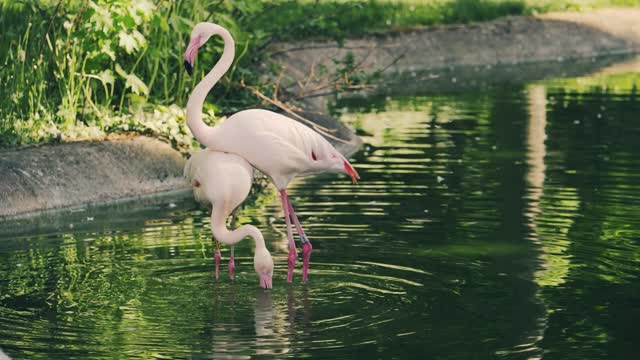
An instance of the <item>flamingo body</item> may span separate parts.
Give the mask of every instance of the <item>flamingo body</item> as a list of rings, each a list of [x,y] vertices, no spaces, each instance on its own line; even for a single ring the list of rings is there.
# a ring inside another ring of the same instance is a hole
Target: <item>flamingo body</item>
[[[239,112],[233,115],[220,125],[214,127],[210,135],[203,139],[203,144],[213,150],[229,152],[240,155],[255,167],[270,177],[279,190],[283,190],[294,177],[310,175],[323,172],[345,172],[345,165],[351,168],[347,160],[323,137],[308,127],[283,115],[271,111],[259,109],[252,109]]]
[[[251,188],[253,177],[253,167],[244,159],[238,155],[204,149],[199,151],[192,155],[185,165],[184,176],[193,186],[194,196],[197,201],[208,207],[219,204],[224,206],[225,210],[231,211],[240,205],[248,195]]]
[[[260,279],[260,286],[264,288],[272,288],[273,260],[266,246],[262,234],[256,227],[249,225],[244,225],[232,231],[227,230],[226,220],[230,213],[240,205],[246,198],[251,188],[254,170],[248,162],[238,155],[214,151],[207,149],[195,153],[187,162],[184,169],[184,175],[193,185],[195,199],[207,206],[211,207],[211,227],[213,235],[218,241],[233,246],[247,236],[251,237],[255,242],[254,268]],[[231,274],[236,265],[231,258],[229,266]],[[216,269],[219,262],[220,253],[216,251]]]

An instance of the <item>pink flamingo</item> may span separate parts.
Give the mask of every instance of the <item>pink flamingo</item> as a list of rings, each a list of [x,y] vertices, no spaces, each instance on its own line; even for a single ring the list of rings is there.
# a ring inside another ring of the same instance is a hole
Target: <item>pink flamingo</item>
[[[252,225],[244,225],[232,231],[228,230],[225,223],[228,216],[233,211],[245,200],[250,190],[253,180],[253,169],[247,161],[238,155],[206,150],[195,153],[187,162],[184,169],[184,176],[192,183],[196,200],[211,207],[211,229],[216,240],[231,246],[231,254],[229,262],[229,273],[233,279],[235,267],[233,251],[233,246],[247,236],[251,237],[255,243],[254,268],[259,277],[259,285],[265,289],[272,287],[273,261],[260,231]],[[220,250],[216,248],[215,259],[217,279],[220,260]]]
[[[280,193],[285,218],[289,248],[287,281],[292,282],[297,253],[291,227],[292,219],[302,243],[303,263],[303,281],[307,281],[310,255],[312,246],[301,226],[295,211],[287,195],[286,189],[290,181],[295,177],[327,172],[347,173],[356,184],[360,176],[347,160],[323,137],[308,127],[294,120],[274,112],[258,109],[244,110],[231,116],[219,126],[210,127],[202,121],[202,107],[207,94],[232,65],[235,51],[233,39],[228,31],[219,25],[208,23],[199,23],[193,29],[190,42],[184,55],[184,64],[187,71],[191,74],[197,51],[212,35],[219,35],[224,41],[224,50],[220,59],[194,90],[188,101],[187,108],[187,125],[198,141],[210,149],[238,154],[258,169],[270,177]]]

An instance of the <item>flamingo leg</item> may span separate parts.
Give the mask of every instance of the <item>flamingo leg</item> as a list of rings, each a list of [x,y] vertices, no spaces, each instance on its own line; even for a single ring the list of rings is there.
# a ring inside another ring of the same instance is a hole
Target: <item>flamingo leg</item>
[[[218,280],[219,276],[219,268],[221,259],[220,246],[220,242],[212,238],[212,240],[214,244],[215,251],[214,255],[215,269],[215,279]]]
[[[234,248],[233,244],[230,248],[230,256],[228,268],[230,279],[233,280],[235,279],[235,269],[234,252]]]
[[[308,273],[310,257],[312,249],[312,245],[308,238],[305,234],[299,221],[296,213],[291,202],[289,200],[288,202],[290,213],[294,223],[302,244],[303,268],[303,282],[306,282],[308,279]]]
[[[230,279],[233,280],[235,279],[235,270],[234,251],[234,247],[232,244],[230,247],[230,256],[228,268]],[[230,225],[231,229],[235,229],[235,227],[237,220],[237,209],[233,211],[231,219],[231,223]]]
[[[297,257],[297,252],[292,232],[291,225],[291,217],[289,209],[289,205],[286,190],[280,190],[282,204],[284,212],[286,225],[287,235],[289,243],[288,268],[287,282],[291,283],[293,280],[293,272],[295,264]]]

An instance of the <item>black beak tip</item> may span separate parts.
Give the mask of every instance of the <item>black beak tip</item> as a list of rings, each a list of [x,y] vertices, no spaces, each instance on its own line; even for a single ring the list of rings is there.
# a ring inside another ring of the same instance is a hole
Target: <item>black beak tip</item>
[[[187,72],[191,77],[193,70],[193,69],[192,65],[186,60],[184,60],[184,66]]]

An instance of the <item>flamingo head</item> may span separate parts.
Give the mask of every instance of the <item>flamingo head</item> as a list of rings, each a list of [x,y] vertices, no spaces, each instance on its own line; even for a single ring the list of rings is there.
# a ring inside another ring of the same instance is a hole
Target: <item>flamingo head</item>
[[[360,177],[358,173],[344,157],[343,155],[338,152],[334,150],[335,151],[330,151],[320,152],[317,156],[315,152],[312,152],[312,159],[319,164],[320,167],[327,170],[338,173],[344,173],[350,176],[354,184],[357,184]]]
[[[193,29],[191,35],[189,44],[184,54],[184,65],[186,70],[190,75],[192,74],[194,62],[199,48],[206,43],[211,36],[216,34],[222,28],[218,25],[212,23],[202,22],[196,25]]]
[[[255,270],[259,277],[259,284],[261,288],[268,289],[272,289],[272,281],[273,271],[274,267],[272,258],[269,252],[266,248],[257,248],[255,253],[254,260],[254,266]]]

